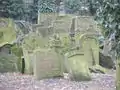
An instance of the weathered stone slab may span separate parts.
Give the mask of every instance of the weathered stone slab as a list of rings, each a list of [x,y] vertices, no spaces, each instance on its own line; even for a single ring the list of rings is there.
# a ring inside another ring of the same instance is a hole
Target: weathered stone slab
[[[95,34],[84,34],[80,36],[80,41],[81,49],[82,47],[85,55],[85,57],[89,64],[91,66],[96,64],[99,65],[99,44],[98,39],[97,39]]]
[[[44,47],[45,47],[46,40],[45,42],[44,38],[33,32],[32,32],[27,35],[25,37],[22,44],[23,48],[25,48],[27,50],[32,51],[39,47],[43,48]]]
[[[71,27],[72,21],[72,16],[70,15],[67,15],[63,16],[58,16],[53,24],[54,29],[55,33],[68,33]]]
[[[17,63],[18,65],[17,61],[18,63],[18,58],[14,55],[12,55],[4,53],[0,53],[0,71],[1,73],[12,72],[18,72],[18,71]]]
[[[34,64],[34,75],[36,79],[53,78],[52,77],[62,76],[63,73],[62,68],[61,61],[58,56],[56,52],[53,50],[43,49],[39,49],[41,50],[36,50],[34,53],[35,57]]]
[[[25,62],[25,69],[24,73],[29,74],[33,74],[33,67],[34,63],[33,65],[34,57],[33,52],[29,52],[31,51],[25,49],[24,47],[23,49],[23,54]]]
[[[88,16],[78,16],[76,20],[76,32],[82,33],[81,34],[90,32],[91,33],[98,33],[98,30],[97,25],[93,18],[94,17]]]
[[[78,51],[72,51],[68,53],[66,53],[65,58],[65,65],[67,70],[71,76],[70,78],[73,80],[77,81],[81,81],[90,80],[91,78],[89,68],[88,62],[85,60],[85,57],[84,52]]]
[[[41,33],[39,34],[43,37],[48,37],[52,35],[53,35],[54,31],[53,32],[53,27],[49,26],[51,27],[47,26],[49,27],[41,27],[43,26],[39,27],[36,29],[37,33]]]
[[[38,24],[41,24],[45,26],[50,25],[51,22],[52,24],[53,20],[54,22],[57,17],[59,15],[56,13],[40,13],[38,17]]]
[[[33,51],[37,48],[45,48],[46,43],[45,39],[38,35],[39,34],[33,33],[31,33],[27,35],[24,39],[23,43],[22,44],[23,54],[25,62],[25,73],[32,74],[33,74],[33,59],[34,61],[33,57],[34,59]]]

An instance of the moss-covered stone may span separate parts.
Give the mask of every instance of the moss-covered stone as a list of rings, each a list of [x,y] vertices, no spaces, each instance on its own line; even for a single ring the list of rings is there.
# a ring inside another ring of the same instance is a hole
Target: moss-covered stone
[[[17,65],[19,70],[20,72],[22,68],[22,58],[23,54],[22,47],[20,45],[14,44],[11,46],[11,50],[12,54],[13,54],[18,57]]]
[[[56,13],[40,13],[40,15],[38,17],[38,24],[41,24],[45,26],[51,25],[49,24],[53,22],[54,20],[55,22],[56,17],[57,19],[58,14]]]
[[[24,38],[24,41],[22,45],[24,59],[25,61],[25,73],[27,73],[32,74],[33,72],[33,63],[32,63],[34,59],[32,58],[34,57],[33,52],[35,50],[38,48],[47,48],[49,45],[48,38],[44,37],[41,36],[33,32],[29,34]]]
[[[16,39],[15,25],[12,19],[6,18],[0,18],[0,23],[3,23],[4,21],[4,25],[1,26],[0,31],[0,47],[6,44],[13,44],[13,43]]]
[[[99,65],[93,65],[93,66],[89,68],[91,72],[98,73],[103,73],[104,74],[108,72],[108,69],[105,68]]]
[[[68,33],[71,27],[72,21],[72,17],[74,17],[70,15],[67,15],[63,16],[58,16],[54,22],[53,24],[53,28],[55,33]]]
[[[89,34],[86,33],[81,35],[80,34],[80,38],[79,41],[80,45],[84,52],[85,56],[85,60],[87,60],[89,64],[89,66],[92,66],[97,64],[98,66],[99,64],[99,44],[95,34],[91,34],[87,33]]]
[[[74,51],[72,51],[68,53],[65,55],[65,65],[67,70],[72,76],[71,80],[72,79],[76,81],[78,81],[91,80],[90,71],[89,72],[89,67],[88,63],[85,59],[84,53],[79,51],[78,52]]]
[[[59,58],[57,54],[54,50],[42,49],[38,49],[40,50],[35,50],[34,55],[35,55],[34,66],[34,75],[36,79],[53,78],[52,77],[62,76],[63,73],[61,60]]]
[[[33,51],[25,50],[27,49],[23,48],[23,55],[25,62],[25,69],[24,73],[29,74],[33,74],[33,63],[34,59],[32,58],[34,58],[33,53]]]
[[[14,55],[12,55],[4,53],[0,53],[0,72],[4,73],[5,72],[18,72],[18,69],[17,64],[18,58]]]

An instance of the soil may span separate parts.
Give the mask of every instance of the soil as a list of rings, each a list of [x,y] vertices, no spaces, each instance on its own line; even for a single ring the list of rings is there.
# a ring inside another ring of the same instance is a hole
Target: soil
[[[34,76],[30,75],[23,75],[19,73],[0,73],[0,90],[116,90],[115,85],[115,72],[110,72],[112,73],[105,74],[101,74],[93,73],[92,76],[92,80],[90,81],[85,81],[77,82],[69,80],[62,78],[56,78],[40,80],[36,80],[35,81]]]

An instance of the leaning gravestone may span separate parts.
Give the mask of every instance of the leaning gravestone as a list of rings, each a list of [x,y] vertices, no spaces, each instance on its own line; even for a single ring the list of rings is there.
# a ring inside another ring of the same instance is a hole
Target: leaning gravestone
[[[62,69],[61,65],[62,67],[61,62],[61,60],[59,58],[57,54],[54,50],[44,49],[38,49],[40,50],[35,50],[34,55],[35,55],[34,68],[34,75],[36,79],[53,78],[52,77],[62,76],[63,72]]]
[[[88,62],[85,60],[85,57],[84,52],[83,52],[80,50],[75,50],[71,51],[65,54],[65,65],[67,70],[71,77],[70,76],[71,80],[79,81],[82,81],[91,80],[91,78],[89,68]]]
[[[82,34],[80,38],[80,44],[82,47],[84,51],[85,57],[88,62],[90,66],[98,64],[96,65],[99,65],[99,44],[95,34]]]

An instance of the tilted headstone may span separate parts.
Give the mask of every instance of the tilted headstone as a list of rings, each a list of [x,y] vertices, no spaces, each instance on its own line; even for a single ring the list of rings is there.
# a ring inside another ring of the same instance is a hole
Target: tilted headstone
[[[89,68],[88,62],[85,60],[85,56],[83,51],[79,50],[74,50],[72,51],[71,51],[65,54],[65,65],[68,72],[71,76],[71,78],[70,76],[71,80],[80,81],[92,80],[91,79]]]
[[[62,68],[61,61],[58,56],[56,52],[53,50],[45,49],[41,49],[39,50],[35,50],[34,55],[35,55],[34,66],[34,75],[36,79],[53,78],[52,77],[62,76],[63,73]]]
[[[97,37],[95,34],[82,34],[80,37],[80,44],[84,51],[85,57],[88,62],[89,62],[90,66],[98,64],[99,66],[99,45]]]

